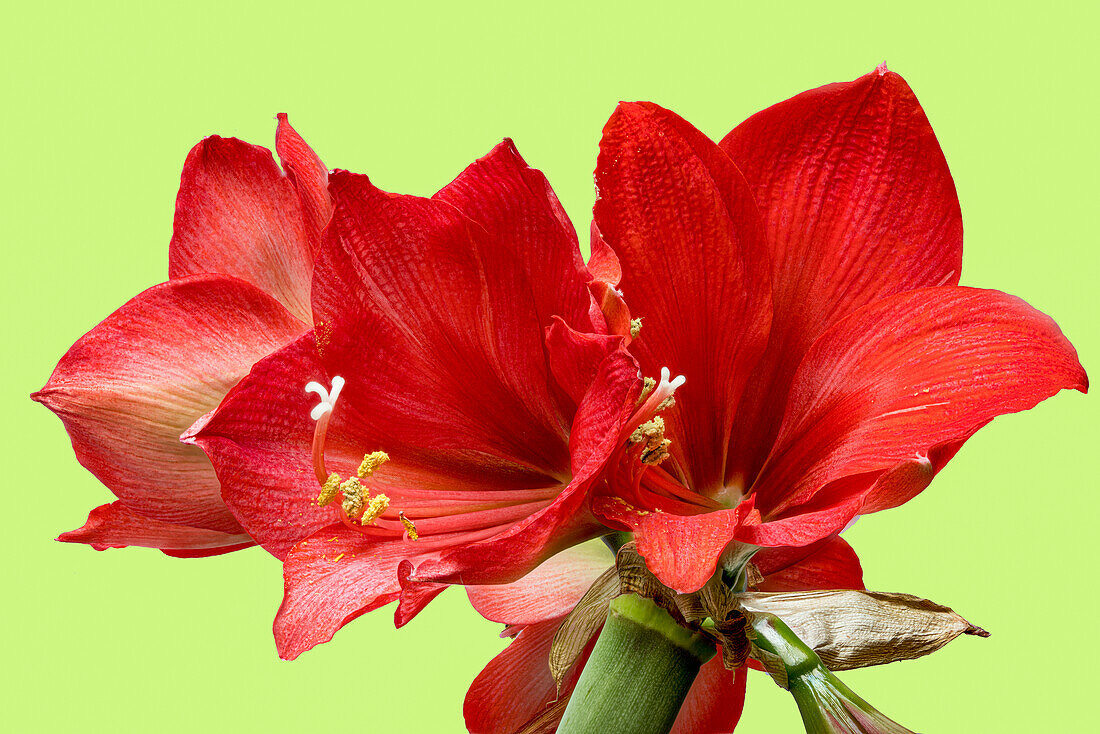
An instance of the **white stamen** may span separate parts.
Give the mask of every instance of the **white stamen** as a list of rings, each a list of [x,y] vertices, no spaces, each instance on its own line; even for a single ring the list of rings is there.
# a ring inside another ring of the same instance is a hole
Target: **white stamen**
[[[327,389],[319,383],[315,381],[311,381],[306,385],[305,390],[308,393],[314,393],[318,395],[321,402],[312,409],[310,414],[312,419],[318,420],[327,413],[333,411],[336,402],[345,383],[345,379],[340,376],[335,376],[332,380],[331,390]]]

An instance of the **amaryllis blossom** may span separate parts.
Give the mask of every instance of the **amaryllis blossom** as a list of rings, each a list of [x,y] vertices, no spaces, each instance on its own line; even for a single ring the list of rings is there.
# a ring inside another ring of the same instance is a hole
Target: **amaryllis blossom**
[[[1064,388],[1087,391],[1087,379],[1073,347],[1051,319],[1017,298],[995,291],[959,286],[963,226],[952,177],[925,114],[903,79],[883,66],[853,82],[821,86],[749,117],[717,145],[674,113],[650,103],[621,104],[605,127],[597,163],[594,252],[605,280],[618,287],[642,329],[630,347],[645,375],[656,377],[665,366],[687,379],[670,406],[632,435],[613,457],[592,509],[608,523],[635,532],[638,550],[663,583],[685,593],[703,586],[732,542],[758,546],[803,546],[837,532],[858,515],[897,506],[920,492],[972,434],[998,415],[1028,409]]]
[[[471,603],[485,618],[505,624],[505,635],[513,638],[508,647],[495,657],[475,679],[465,699],[464,716],[471,734],[502,734],[552,732],[556,729],[591,647],[575,662],[559,689],[548,665],[554,635],[589,587],[615,562],[612,552],[597,540],[561,552],[519,580],[508,584],[466,587]],[[832,537],[808,547],[769,552],[759,567],[762,574],[756,590],[792,591],[822,588],[841,589],[863,589],[862,570],[854,552],[840,537]],[[721,653],[704,664],[684,704],[672,733],[677,734],[715,734],[734,730],[743,709],[747,668],[741,667],[735,674],[725,668]],[[599,628],[593,630],[593,642]]]
[[[334,211],[315,265],[311,296],[315,329],[256,365],[213,414],[194,426],[185,437],[207,451],[222,483],[222,494],[237,520],[265,548],[284,561],[285,594],[274,628],[280,654],[289,659],[328,639],[349,619],[400,598],[395,621],[405,623],[449,582],[486,583],[517,578],[560,549],[605,531],[587,509],[587,491],[603,470],[635,411],[641,382],[623,336],[607,335],[607,318],[588,287],[593,279],[581,257],[575,232],[542,174],[528,167],[507,140],[430,198],[385,193],[361,175],[340,171],[329,177]],[[428,583],[410,581],[413,568],[430,561],[446,569]],[[572,327],[583,339],[563,338]]]
[[[169,252],[169,281],[140,293],[85,335],[64,355],[45,387],[31,396],[54,411],[64,422],[78,459],[119,498],[92,511],[84,527],[64,534],[58,540],[87,543],[96,548],[143,546],[182,556],[211,555],[254,544],[221,499],[220,483],[202,450],[180,443],[180,434],[215,406],[256,361],[307,332],[312,324],[309,299],[314,253],[330,212],[326,168],[283,116],[279,115],[275,146],[284,166],[281,170],[268,150],[233,138],[207,137],[190,151],[184,164]]]
[[[860,79],[807,92],[750,118],[717,145],[672,113],[649,103],[622,104],[605,127],[598,168],[591,272],[620,289],[618,331],[636,336],[630,346],[646,375],[667,377],[666,366],[686,380],[670,401],[623,442],[595,490],[594,511],[610,524],[634,531],[638,549],[663,582],[687,593],[711,578],[722,555],[741,543],[764,546],[752,559],[762,576],[754,591],[863,588],[859,561],[837,532],[856,515],[899,505],[921,490],[973,432],[997,415],[1030,407],[1063,388],[1088,388],[1074,350],[1050,319],[1004,293],[958,287],[963,229],[953,183],[928,121],[902,78],[881,68]],[[464,710],[471,732],[554,731],[578,671],[574,669],[558,691],[547,664],[554,632],[611,557],[576,549],[558,555],[512,585],[468,587],[472,603],[487,617],[507,624],[514,641],[476,678]],[[744,668],[732,675],[717,657],[704,666],[674,730],[695,733],[732,731],[744,698]]]

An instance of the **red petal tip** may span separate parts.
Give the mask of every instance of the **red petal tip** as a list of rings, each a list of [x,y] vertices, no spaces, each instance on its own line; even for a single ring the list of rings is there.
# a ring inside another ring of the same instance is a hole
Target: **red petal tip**
[[[876,67],[876,71],[880,77],[885,75],[889,70],[885,61],[883,61]]]
[[[78,532],[77,530],[64,532],[53,540],[57,542],[86,545],[96,551],[99,552],[114,548],[126,548],[127,546],[123,545],[96,543],[89,543],[82,539],[74,537]]]

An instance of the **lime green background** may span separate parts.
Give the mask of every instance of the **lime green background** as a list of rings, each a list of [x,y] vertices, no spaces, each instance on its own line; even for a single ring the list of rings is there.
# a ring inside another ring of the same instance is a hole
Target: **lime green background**
[[[862,75],[884,59],[915,88],[936,130],[957,182],[967,228],[963,282],[1014,292],[1054,316],[1077,346],[1085,365],[1097,370],[1097,69],[1095,4],[1023,3],[806,4],[717,3],[712,7],[690,3],[433,5],[191,2],[178,9],[94,3],[8,10],[0,31],[4,96],[0,238],[3,248],[3,445],[7,495],[0,609],[0,715],[10,730],[120,732],[340,731],[460,731],[465,686],[503,644],[453,589],[404,630],[393,631],[389,609],[368,615],[293,664],[277,661],[269,627],[282,590],[279,564],[260,550],[189,562],[135,549],[101,552],[51,541],[111,495],[75,462],[59,420],[27,399],[74,340],[135,293],[165,278],[175,190],[185,153],[203,134],[218,133],[272,146],[275,113],[283,110],[329,165],[367,172],[383,188],[428,195],[507,134],[549,177],[576,223],[585,231],[593,195],[591,176],[601,126],[619,99],[649,99],[665,104],[717,138],[750,113],[805,89]],[[927,492],[905,508],[862,520],[849,533],[872,588],[915,593],[949,604],[993,632],[991,640],[963,639],[928,659],[847,674],[843,678],[881,709],[921,732],[1084,730],[1095,701],[1096,540],[1098,455],[1096,400],[1065,393],[1029,413],[1000,419],[975,437]],[[784,692],[754,672],[741,732],[800,732],[796,711]]]

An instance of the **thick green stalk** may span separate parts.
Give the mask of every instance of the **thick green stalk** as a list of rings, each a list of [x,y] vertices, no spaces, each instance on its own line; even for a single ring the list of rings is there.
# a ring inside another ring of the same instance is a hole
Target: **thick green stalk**
[[[634,594],[626,594],[611,601],[607,620],[569,701],[556,734],[668,734],[701,665],[715,655],[716,649],[706,638],[679,625],[671,615],[650,600]]]

